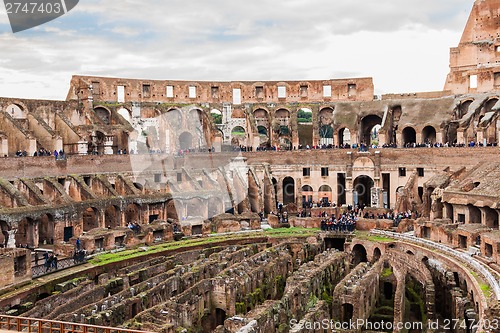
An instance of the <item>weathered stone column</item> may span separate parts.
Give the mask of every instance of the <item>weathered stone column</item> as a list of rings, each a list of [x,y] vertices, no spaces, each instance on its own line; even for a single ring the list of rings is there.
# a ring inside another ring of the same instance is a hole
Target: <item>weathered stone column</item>
[[[8,235],[7,246],[7,248],[16,248],[16,244],[15,235],[17,231],[17,229],[14,229],[7,231]]]

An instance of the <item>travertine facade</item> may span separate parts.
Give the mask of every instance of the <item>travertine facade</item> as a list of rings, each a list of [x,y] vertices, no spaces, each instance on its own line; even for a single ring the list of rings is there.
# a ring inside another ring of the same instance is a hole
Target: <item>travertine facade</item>
[[[387,233],[391,238],[324,232],[309,238],[267,237],[217,243],[219,247],[153,254],[86,270],[81,275],[91,277],[35,287],[32,292],[0,299],[3,312],[102,325],[127,326],[168,333],[189,330],[196,332],[316,332],[308,324],[325,319],[341,323],[358,319],[373,323],[417,322],[430,325],[445,317],[477,323],[479,319],[495,320],[499,314],[500,287],[497,282],[500,272],[500,161],[499,26],[500,0],[476,0],[459,46],[451,50],[450,70],[444,91],[375,96],[372,78],[309,81],[223,82],[188,82],[73,76],[66,102],[0,98],[0,153],[5,156],[0,167],[0,243],[7,247],[0,254],[1,264],[7,274],[0,280],[0,291],[30,280],[29,251],[13,248],[48,246],[63,257],[72,254],[80,237],[80,246],[90,253],[178,240],[182,237],[256,230],[265,227],[301,226],[319,228],[325,215],[337,216],[361,205],[368,217],[358,219],[358,230],[388,229],[401,233],[414,230],[417,239]],[[453,332],[489,331],[484,327],[457,328]],[[386,216],[395,212],[395,220]]]

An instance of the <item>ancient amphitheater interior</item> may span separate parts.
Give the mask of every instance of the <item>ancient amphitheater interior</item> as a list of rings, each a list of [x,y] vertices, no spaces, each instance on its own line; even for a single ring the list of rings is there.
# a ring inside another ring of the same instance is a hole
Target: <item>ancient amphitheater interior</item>
[[[0,329],[27,332],[285,333],[314,332],[500,332],[500,92],[500,0],[476,0],[458,46],[450,48],[450,70],[442,91],[375,96],[372,78],[259,82],[198,82],[73,76],[65,101],[0,98],[0,234]]]

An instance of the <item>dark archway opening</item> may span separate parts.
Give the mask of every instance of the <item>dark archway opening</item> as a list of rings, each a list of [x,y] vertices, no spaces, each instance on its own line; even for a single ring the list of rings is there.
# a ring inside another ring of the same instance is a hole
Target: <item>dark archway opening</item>
[[[352,304],[346,303],[344,304],[342,304],[341,311],[341,321],[345,323],[350,322],[348,321],[352,320],[354,312],[354,308]]]
[[[354,187],[354,203],[356,204],[363,205],[367,207],[371,207],[371,190],[374,186],[374,180],[368,176],[360,176],[355,179],[353,189]]]
[[[97,210],[94,208],[90,207],[88,208],[87,208],[83,214],[83,231],[86,232],[99,227],[99,224]]]
[[[416,131],[411,127],[406,127],[403,131],[402,133],[403,137],[403,145],[405,146],[416,143]]]
[[[326,249],[335,249],[339,251],[344,251],[344,246],[346,242],[346,239],[344,238],[325,238],[324,240]]]
[[[111,206],[106,209],[105,214],[105,223],[106,227],[111,228],[115,228],[120,226],[119,210],[120,209],[115,206]]]
[[[48,244],[53,243],[54,235],[54,226],[55,228],[54,221],[52,215],[44,214],[44,215],[40,217],[38,221],[39,235],[39,243]]]
[[[216,326],[224,325],[224,322],[226,318],[226,312],[224,310],[217,308],[216,309]]]
[[[358,265],[359,263],[364,262],[368,262],[367,256],[367,252],[364,246],[360,244],[357,244],[353,247],[352,252],[352,262],[354,267]]]
[[[436,136],[437,138],[436,130],[434,127],[430,126],[426,126],[422,131],[422,137],[423,143],[428,144],[432,144],[436,143]]]
[[[372,258],[372,262],[375,262],[379,260],[381,256],[381,251],[377,246],[374,250],[373,256]]]
[[[294,179],[290,177],[286,177],[283,181],[283,204],[286,205],[290,203],[295,203],[295,183]]]
[[[360,143],[362,143],[366,145],[371,145],[372,141],[372,131],[375,126],[383,124],[382,123],[382,119],[378,116],[374,115],[371,115],[364,117],[361,122],[360,133]]]
[[[0,244],[4,245],[3,246],[3,247],[7,247],[8,242],[9,238],[9,234],[8,233],[9,229],[10,229],[8,224],[4,221],[0,221],[0,225],[2,234],[0,236]]]

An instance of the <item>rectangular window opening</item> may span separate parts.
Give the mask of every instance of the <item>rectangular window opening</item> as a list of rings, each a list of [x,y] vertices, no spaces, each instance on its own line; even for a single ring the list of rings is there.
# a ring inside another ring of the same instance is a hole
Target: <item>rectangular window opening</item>
[[[305,177],[309,177],[311,172],[311,169],[309,168],[303,168],[303,176]]]
[[[469,78],[469,87],[472,89],[476,89],[478,86],[478,79],[477,75],[470,75]]]
[[[117,102],[120,103],[124,103],[125,101],[125,86],[121,85],[120,84],[117,88]]]
[[[351,97],[356,96],[357,92],[357,88],[356,84],[348,84],[348,96]]]
[[[189,89],[189,98],[195,98],[197,97],[196,88],[195,86],[190,86]]]
[[[172,86],[167,86],[166,89],[166,97],[169,98],[173,98],[174,96],[174,87]]]
[[[233,104],[237,105],[241,104],[241,89],[237,88],[235,89],[233,89]]]
[[[308,86],[306,85],[301,85],[300,88],[300,96],[303,97],[307,97],[308,95]]]
[[[286,86],[278,86],[278,98],[285,98],[287,97]]]
[[[218,99],[219,97],[219,87],[215,86],[211,87],[211,94],[213,99]]]
[[[417,168],[417,172],[419,177],[424,177],[424,168]]]
[[[92,83],[92,91],[93,95],[100,95],[100,83],[101,82],[95,81],[93,82]]]
[[[143,97],[147,98],[151,96],[151,88],[150,84],[143,84],[142,88],[143,96]]]
[[[328,97],[332,97],[332,89],[331,85],[327,85],[323,86],[323,97],[330,98]]]
[[[256,87],[255,88],[255,92],[256,98],[264,98],[264,87],[262,86],[258,86]]]
[[[404,167],[400,167],[399,170],[399,176],[402,177],[406,177],[406,168]]]
[[[156,183],[160,183],[161,181],[161,174],[154,174],[154,182]]]
[[[321,170],[321,176],[324,177],[328,177],[329,175],[329,168],[327,167],[322,167]]]

